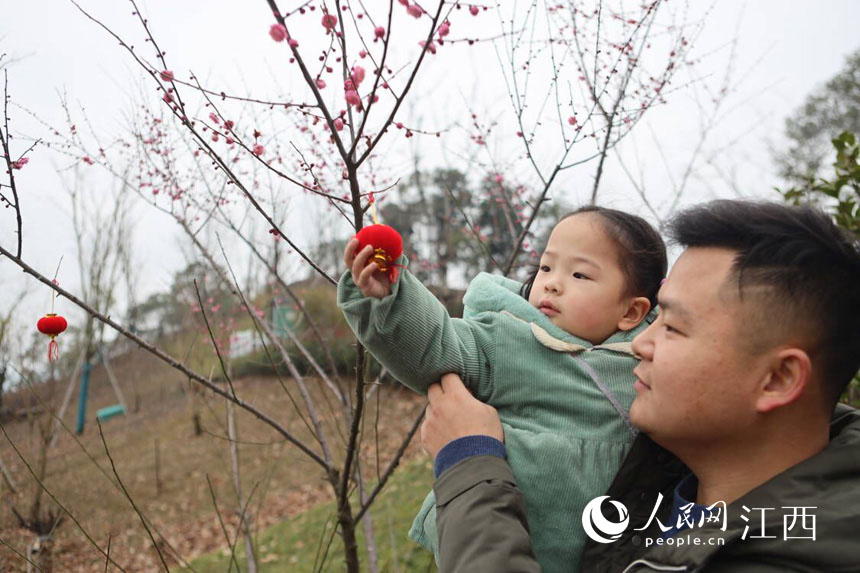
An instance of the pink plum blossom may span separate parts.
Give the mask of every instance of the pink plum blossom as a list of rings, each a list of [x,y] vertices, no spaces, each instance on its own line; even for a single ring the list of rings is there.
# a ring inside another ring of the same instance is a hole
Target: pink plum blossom
[[[432,54],[436,54],[436,48],[435,44],[431,41],[427,47],[427,51],[428,51]],[[419,42],[419,46],[424,47],[425,45],[425,40],[424,42],[423,40]]]
[[[423,9],[416,4],[412,4],[407,7],[407,12],[415,18],[420,18],[423,14]]]
[[[344,124],[343,120],[339,117],[335,119],[333,123],[335,128],[337,131],[341,131],[343,129],[344,125]]]
[[[354,90],[346,90],[345,96],[346,102],[350,105],[357,106],[361,106],[361,100],[359,94]]]
[[[169,82],[174,80],[174,74],[172,71],[168,70],[164,70],[160,72],[160,77],[162,81]]]
[[[12,169],[16,170],[20,170],[24,166],[29,163],[29,158],[25,157],[23,157],[15,161],[12,161],[11,164]]]
[[[376,38],[380,39],[384,38],[385,34],[385,28],[381,26],[377,26],[375,29],[374,33]]]
[[[355,86],[360,85],[365,78],[366,73],[364,68],[360,66],[354,66],[352,69],[351,78]]]
[[[280,42],[284,41],[287,37],[287,31],[284,25],[277,23],[270,26],[269,34],[275,42]]]
[[[316,81],[316,85],[318,89],[323,89],[326,87],[326,83],[322,78],[318,78]]]
[[[473,5],[471,6],[470,7],[470,12],[473,16],[477,16],[479,12],[479,10],[478,6],[474,5]]]
[[[297,48],[299,45],[298,41],[293,38],[289,38],[288,42],[289,46],[293,48]]]
[[[255,144],[252,151],[254,155],[259,156],[261,156],[264,152],[265,151],[264,147],[260,144]]]
[[[439,37],[444,37],[448,35],[450,31],[450,24],[446,21],[441,25],[440,25],[438,29],[438,33]]]
[[[322,23],[323,27],[330,31],[330,30],[334,29],[337,24],[337,17],[332,14],[324,14],[322,18]]]

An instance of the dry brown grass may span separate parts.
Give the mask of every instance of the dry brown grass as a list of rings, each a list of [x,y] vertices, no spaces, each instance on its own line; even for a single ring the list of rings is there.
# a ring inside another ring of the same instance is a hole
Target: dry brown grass
[[[225,544],[205,478],[211,478],[224,519],[235,526],[237,505],[231,477],[224,401],[209,394],[189,390],[188,382],[138,349],[116,361],[113,365],[130,405],[138,395],[139,412],[103,423],[104,433],[119,474],[138,506],[185,560]],[[111,556],[128,571],[157,570],[158,557],[130,504],[65,431],[50,454],[45,484],[104,549],[111,537]],[[319,467],[246,412],[237,409],[237,423],[241,442],[240,453],[244,497],[254,490],[251,506],[255,527],[259,529],[285,519],[317,503],[333,499]],[[370,401],[362,445],[365,477],[375,484],[377,447],[380,468],[384,469],[423,404],[423,398],[401,388],[383,384]],[[262,409],[308,443],[312,437],[276,377],[252,377],[236,381],[237,395]],[[3,488],[4,507],[0,516],[0,537],[23,553],[35,535],[19,527],[8,506],[12,503],[23,512],[36,484],[7,441],[0,436],[0,454],[21,491],[16,495]],[[88,543],[72,521],[67,519],[57,530],[51,552],[55,571],[103,571],[105,558]],[[117,402],[101,368],[93,370],[87,413],[87,427],[80,441],[110,476],[111,472],[94,420],[97,409]],[[326,407],[324,392],[333,406],[334,398],[316,378],[307,380],[334,449],[342,455],[343,441],[334,429],[340,411]],[[34,419],[6,423],[7,433],[29,461],[35,459],[38,435]],[[24,570],[24,562],[6,547],[0,547],[0,571]],[[156,494],[155,441],[159,443],[162,492]],[[191,409],[199,409],[204,435],[194,437]],[[77,407],[76,397],[63,420],[73,430]],[[284,384],[299,402],[294,381],[284,378]],[[418,443],[411,444],[406,457],[420,456]],[[22,401],[29,390],[24,389],[9,399]],[[54,389],[54,403],[59,402],[63,388]],[[52,509],[53,503],[47,497],[43,504]]]

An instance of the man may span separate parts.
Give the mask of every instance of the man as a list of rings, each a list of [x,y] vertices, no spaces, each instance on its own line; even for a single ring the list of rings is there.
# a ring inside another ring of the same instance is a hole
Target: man
[[[596,502],[581,518],[590,538],[579,565],[581,571],[860,571],[860,413],[836,402],[860,366],[860,256],[857,242],[837,229],[826,215],[814,209],[738,201],[717,201],[682,212],[670,225],[670,237],[685,248],[659,293],[660,317],[633,341],[640,358],[630,419],[641,431],[607,494],[608,500]],[[531,549],[524,503],[503,457],[502,430],[494,409],[473,399],[453,374],[429,391],[430,405],[422,433],[425,449],[435,457],[437,513],[442,571],[540,571]]]

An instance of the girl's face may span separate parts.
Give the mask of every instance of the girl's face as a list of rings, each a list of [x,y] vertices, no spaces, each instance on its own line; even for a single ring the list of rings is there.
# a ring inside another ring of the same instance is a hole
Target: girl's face
[[[546,248],[540,259],[540,266],[530,293],[529,302],[548,316],[551,322],[568,332],[595,344],[601,343],[621,327],[622,318],[627,314],[632,297],[625,297],[626,281],[620,266],[618,250],[614,242],[604,231],[598,219],[600,215],[592,213],[580,213],[560,221],[553,230]]]

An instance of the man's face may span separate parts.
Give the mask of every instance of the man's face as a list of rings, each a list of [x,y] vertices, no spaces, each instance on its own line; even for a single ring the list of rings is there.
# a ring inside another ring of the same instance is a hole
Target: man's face
[[[756,387],[764,371],[754,356],[744,351],[741,334],[744,324],[734,280],[728,277],[736,252],[718,248],[690,248],[681,255],[658,294],[659,318],[633,341],[633,348],[643,359],[635,370],[637,395],[630,410],[631,421],[658,443],[670,449],[741,437],[755,420]]]

